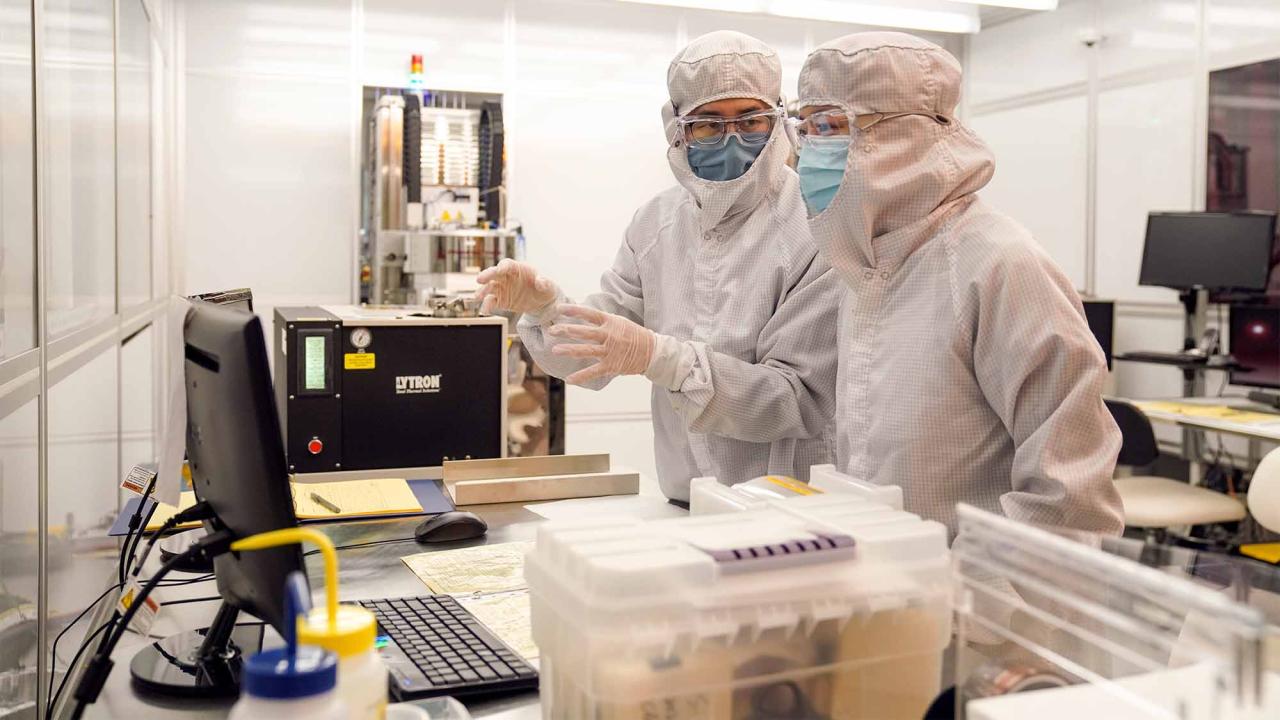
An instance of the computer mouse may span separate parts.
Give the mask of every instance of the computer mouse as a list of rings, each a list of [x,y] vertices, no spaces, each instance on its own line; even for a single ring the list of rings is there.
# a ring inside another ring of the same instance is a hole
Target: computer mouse
[[[487,523],[474,513],[454,510],[436,515],[422,522],[415,530],[415,540],[420,543],[430,543],[466,540],[482,536],[487,532]]]

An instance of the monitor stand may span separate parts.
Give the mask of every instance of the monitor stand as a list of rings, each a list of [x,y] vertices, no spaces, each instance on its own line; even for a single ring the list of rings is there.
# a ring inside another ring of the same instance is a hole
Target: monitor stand
[[[235,624],[239,611],[223,601],[210,627],[167,637],[139,650],[131,660],[130,670],[135,688],[151,694],[189,698],[235,697],[239,693],[241,668],[245,658],[261,650],[264,623]]]

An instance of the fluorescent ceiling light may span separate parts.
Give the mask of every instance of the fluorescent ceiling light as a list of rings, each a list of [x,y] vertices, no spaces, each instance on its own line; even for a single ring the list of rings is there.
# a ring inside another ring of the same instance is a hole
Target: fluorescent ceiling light
[[[948,0],[951,2],[957,2],[976,5],[1013,8],[1044,11],[1057,9],[1060,0]]]
[[[977,8],[971,5],[963,6],[949,0],[618,0],[623,2],[674,7],[765,15],[950,33],[977,33],[981,27]]]

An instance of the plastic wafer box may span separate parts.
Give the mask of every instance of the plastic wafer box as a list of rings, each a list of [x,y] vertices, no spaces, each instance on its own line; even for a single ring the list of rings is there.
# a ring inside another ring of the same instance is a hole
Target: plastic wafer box
[[[944,526],[863,497],[827,497],[825,504],[812,496],[768,501],[766,506],[739,512],[665,520],[549,523],[542,526],[524,567],[531,594],[533,636],[540,649],[542,717],[575,720],[827,718],[919,719],[940,690],[941,656],[952,635],[946,530]]]

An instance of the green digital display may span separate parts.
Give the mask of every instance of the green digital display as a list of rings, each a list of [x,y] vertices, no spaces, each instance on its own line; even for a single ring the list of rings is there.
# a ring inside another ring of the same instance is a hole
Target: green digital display
[[[321,335],[312,335],[304,337],[304,390],[322,391],[326,389],[326,338]]]

